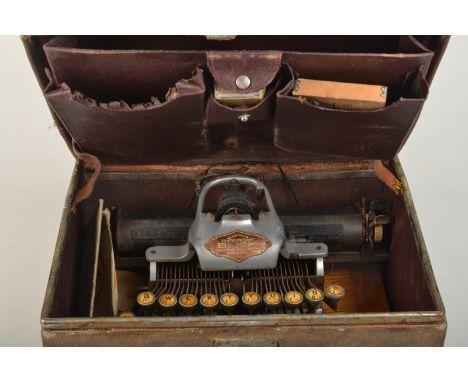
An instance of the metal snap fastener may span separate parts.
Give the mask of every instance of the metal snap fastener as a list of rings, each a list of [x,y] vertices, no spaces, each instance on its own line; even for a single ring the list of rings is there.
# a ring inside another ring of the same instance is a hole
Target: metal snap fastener
[[[250,117],[250,114],[243,114],[238,117],[240,121],[244,123],[248,121]]]
[[[247,89],[250,85],[251,82],[249,77],[245,75],[240,75],[236,80],[236,85],[239,89],[243,90]]]

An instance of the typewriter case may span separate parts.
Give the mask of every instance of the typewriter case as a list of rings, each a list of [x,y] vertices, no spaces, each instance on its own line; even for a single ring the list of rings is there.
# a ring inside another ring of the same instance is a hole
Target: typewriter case
[[[448,42],[444,36],[180,36],[23,36],[27,54],[60,133],[77,160],[66,199],[41,316],[42,342],[47,346],[443,346],[447,325],[445,313],[404,174],[396,156],[413,128],[427,96],[428,88]],[[288,313],[148,316],[136,317],[91,317],[89,309],[96,242],[96,213],[101,199],[105,208],[117,207],[138,211],[168,209],[186,212],[193,197],[196,180],[205,175],[219,172],[247,174],[260,178],[268,189],[277,208],[292,208],[296,197],[301,208],[351,205],[363,198],[385,200],[392,219],[385,244],[386,260],[378,255],[361,262],[358,255],[353,262],[330,261],[324,279],[348,275],[347,294],[355,303],[340,305],[338,311],[325,310],[323,314],[292,314]],[[298,76],[325,80],[386,85],[389,89],[389,105],[373,111],[343,111],[321,107],[290,96],[291,87]],[[265,97],[258,105],[238,108],[221,104],[213,97],[213,82],[242,93],[234,84],[240,74],[250,77],[250,90],[266,89]],[[401,182],[403,191],[391,190],[395,177]]]

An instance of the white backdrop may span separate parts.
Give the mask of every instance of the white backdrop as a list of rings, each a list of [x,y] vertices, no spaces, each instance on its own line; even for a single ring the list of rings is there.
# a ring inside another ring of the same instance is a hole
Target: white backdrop
[[[40,313],[64,201],[74,161],[56,129],[52,127],[52,120],[18,37],[0,37],[0,142],[0,345],[40,345]],[[433,82],[428,100],[415,129],[400,155],[409,183],[434,270],[447,312],[449,326],[446,345],[468,345],[468,310],[466,297],[468,288],[468,222],[467,192],[468,182],[468,73],[468,37],[453,37]]]

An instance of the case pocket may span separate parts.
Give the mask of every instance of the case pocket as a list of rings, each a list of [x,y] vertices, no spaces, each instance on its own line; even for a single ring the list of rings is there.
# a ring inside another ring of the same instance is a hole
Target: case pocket
[[[66,83],[57,85],[53,79],[45,92],[46,98],[72,137],[77,143],[82,151],[95,155],[104,163],[153,163],[157,160],[162,162],[182,160],[206,153],[205,131],[203,126],[205,89],[203,70],[198,67],[190,79],[178,81],[167,93],[163,102],[153,96],[149,102],[130,105],[124,101],[99,102],[71,89]]]
[[[205,120],[210,132],[210,138],[214,148],[222,146],[232,148],[260,142],[273,142],[273,131],[272,126],[274,114],[276,94],[280,87],[281,52],[207,52],[208,67],[210,71],[213,88],[215,83],[231,93],[240,95],[266,89],[264,98],[257,104],[250,106],[245,105],[239,106],[230,106],[219,102],[211,90],[206,107]],[[247,89],[241,90],[236,85],[236,79],[240,76],[247,76],[251,82]]]
[[[295,75],[291,70],[291,80],[277,95],[277,101],[274,130],[274,142],[277,147],[289,151],[300,152],[332,157],[360,159],[380,159],[385,160],[392,159],[403,145],[414,126],[427,96],[428,88],[421,69],[406,75],[398,87],[389,87],[389,94],[390,104],[386,107],[374,110],[344,110],[327,108],[313,103],[302,97],[294,97],[290,95],[294,85]],[[360,82],[358,77],[354,82]]]

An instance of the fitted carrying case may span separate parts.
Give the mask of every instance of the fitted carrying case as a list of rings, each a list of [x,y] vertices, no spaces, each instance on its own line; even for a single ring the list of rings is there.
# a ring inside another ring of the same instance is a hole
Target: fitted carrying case
[[[404,174],[396,157],[414,127],[428,95],[429,86],[449,39],[439,36],[23,36],[25,48],[55,122],[68,147],[77,159],[66,201],[41,317],[43,345],[135,345],[158,346],[261,345],[284,346],[353,345],[437,346],[445,343],[446,317]],[[267,187],[277,208],[348,206],[363,198],[386,200],[392,220],[385,262],[376,256],[374,261],[333,264],[329,279],[333,281],[336,274],[347,275],[350,300],[336,311],[326,310],[323,315],[286,314],[244,314],[193,316],[116,317],[111,314],[97,316],[89,310],[96,288],[96,251],[116,251],[114,243],[102,244],[103,233],[96,226],[96,211],[118,207],[137,211],[170,209],[183,212],[193,211],[193,188],[205,175],[221,172],[259,176]],[[296,78],[383,85],[388,88],[387,106],[374,110],[338,110],[291,95]],[[214,82],[229,91],[243,94],[265,89],[265,97],[253,106],[227,106],[214,97]],[[235,86],[239,76],[248,76],[251,85],[245,91]]]

